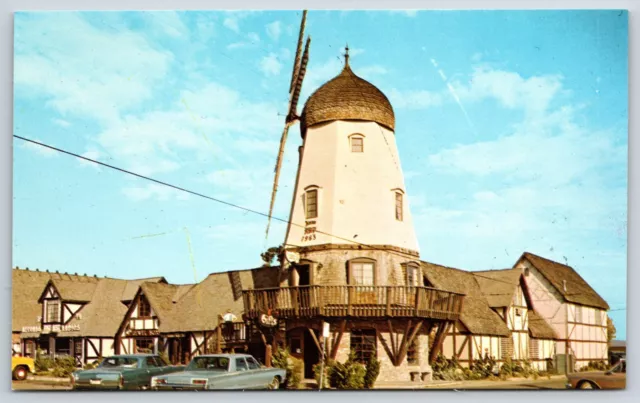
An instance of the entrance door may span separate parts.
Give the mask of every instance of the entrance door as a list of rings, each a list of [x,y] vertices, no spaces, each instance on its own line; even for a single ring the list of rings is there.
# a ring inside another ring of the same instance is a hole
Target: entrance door
[[[307,379],[313,379],[314,377],[313,366],[320,361],[320,353],[315,342],[310,333],[308,329],[307,331],[304,331],[303,349],[304,369],[304,377]],[[317,330],[309,329],[315,332],[317,338],[319,339]]]
[[[301,286],[306,286],[310,285],[310,269],[309,265],[303,265],[301,266],[297,266],[296,271],[297,269],[298,275],[298,285]]]

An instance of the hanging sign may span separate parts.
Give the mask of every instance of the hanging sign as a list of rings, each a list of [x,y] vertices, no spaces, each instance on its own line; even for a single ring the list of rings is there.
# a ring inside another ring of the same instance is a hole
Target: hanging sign
[[[327,322],[323,322],[322,336],[325,338],[331,337],[330,336],[330,324]]]
[[[260,317],[260,324],[266,327],[275,327],[277,324],[277,319],[271,315],[269,314],[262,314]]]

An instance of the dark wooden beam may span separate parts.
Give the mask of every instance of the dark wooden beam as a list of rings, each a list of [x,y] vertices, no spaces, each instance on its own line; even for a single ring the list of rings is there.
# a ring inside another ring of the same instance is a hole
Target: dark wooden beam
[[[388,325],[390,333],[391,345],[391,349],[393,353],[393,358],[394,360],[398,353],[397,348],[397,344],[395,338],[395,334],[394,329],[392,325],[392,321],[388,319]]]
[[[467,337],[469,336],[465,337],[463,342],[460,346],[460,348],[456,351],[455,349],[454,351],[456,355],[456,358],[460,358],[461,355],[464,348],[467,344],[469,338]]]
[[[336,337],[333,343],[330,357],[333,361],[336,358],[340,343],[344,333],[346,325],[346,321],[347,320],[343,319],[340,324],[340,326]]]
[[[398,365],[400,365],[405,358],[407,354],[409,346],[412,344],[423,324],[423,323],[424,322],[420,321],[418,323],[411,333],[407,342],[402,344],[404,344],[403,347],[399,352],[398,355]]]
[[[403,351],[403,350],[406,346],[407,340],[411,326],[412,322],[409,320],[406,325],[402,340],[398,351],[396,351],[395,356],[395,360],[394,365],[399,365],[400,363],[398,360],[399,356],[399,352]]]
[[[312,328],[308,328],[309,333],[310,333],[315,344],[318,349],[318,351],[322,353],[322,350],[321,345],[313,329]]]
[[[432,364],[435,360],[442,346],[442,344],[446,335],[447,330],[450,325],[450,322],[441,322],[436,333],[434,342],[432,348],[429,353],[429,364]]]
[[[380,342],[385,350],[391,361],[394,366],[398,366],[398,364],[396,364],[396,353],[391,351],[387,343],[384,339],[382,335],[382,332],[377,332],[378,338]]]

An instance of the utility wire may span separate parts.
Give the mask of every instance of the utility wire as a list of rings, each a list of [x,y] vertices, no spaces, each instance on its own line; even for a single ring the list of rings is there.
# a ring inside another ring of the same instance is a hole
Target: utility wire
[[[200,197],[238,209],[268,218],[268,214],[213,197],[175,185],[146,176],[109,164],[102,162],[50,145],[14,134],[13,137],[34,144],[65,154],[90,162],[133,176],[159,184],[180,191]],[[382,251],[406,258],[406,256],[394,251],[379,248],[373,245],[366,244],[347,238],[342,237],[318,230],[316,232],[320,234],[375,250]],[[497,282],[514,285],[513,282],[502,280],[480,275],[472,271],[463,271],[475,276]],[[279,217],[271,216],[274,220],[301,228],[305,228],[305,226]],[[578,293],[570,295],[581,295]],[[299,247],[299,245],[289,245]],[[627,308],[623,308],[618,310],[624,310]],[[445,268],[446,266],[437,265]]]

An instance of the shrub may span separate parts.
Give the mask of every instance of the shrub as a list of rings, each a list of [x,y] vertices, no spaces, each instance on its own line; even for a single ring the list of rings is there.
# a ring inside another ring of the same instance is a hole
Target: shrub
[[[335,361],[328,361],[325,365],[325,370],[323,382],[323,388],[333,387],[331,388],[352,390],[357,389],[363,389],[365,386],[365,378],[367,371],[365,366],[355,360],[355,354],[352,350],[346,362],[342,363]],[[314,372],[316,381],[320,386],[321,363],[314,365]],[[375,380],[374,376],[375,365],[374,363],[371,369],[370,377]],[[379,364],[378,371],[379,373]]]
[[[484,379],[493,376],[493,370],[496,365],[496,361],[491,357],[485,354],[484,358],[474,361],[471,367],[471,379]]]
[[[588,366],[581,367],[579,371],[579,372],[594,371],[605,371],[609,369],[610,368],[608,364],[603,360],[599,360],[597,361],[589,361],[587,365]]]
[[[36,353],[36,359],[34,360],[34,364],[36,372],[47,372],[54,368],[54,361],[49,355],[45,354],[42,350],[38,349]]]
[[[336,363],[330,360],[327,360],[324,365],[324,374],[322,378],[322,389],[327,389],[331,387],[335,387],[335,384],[332,383],[330,378],[332,374],[332,370]],[[314,377],[318,386],[320,386],[321,384],[320,380],[321,376],[322,363],[320,362],[313,366]]]
[[[373,357],[366,365],[366,370],[364,380],[364,388],[371,389],[374,385],[380,372],[380,368],[381,362]]]
[[[61,356],[55,358],[54,362],[54,366],[52,372],[53,376],[58,377],[69,377],[70,374],[76,370],[76,362],[74,356]]]
[[[286,370],[286,383],[285,387],[289,389],[298,389],[301,382],[301,375],[303,371],[303,365],[302,361],[291,356],[288,349],[277,349],[272,358],[272,366]]]

